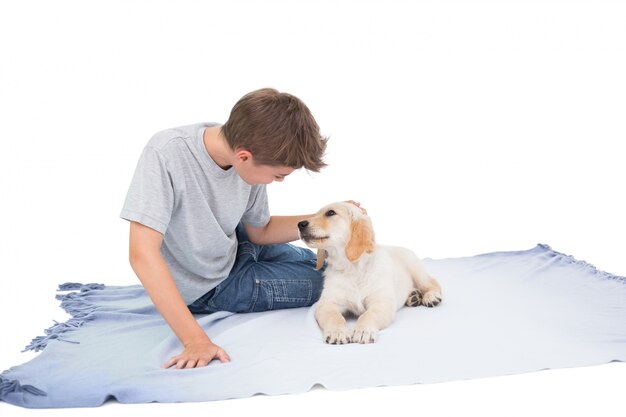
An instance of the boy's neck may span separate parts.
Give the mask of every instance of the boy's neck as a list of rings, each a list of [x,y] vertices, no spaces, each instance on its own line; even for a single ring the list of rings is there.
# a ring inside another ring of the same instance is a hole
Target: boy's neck
[[[203,136],[203,141],[206,149],[209,155],[220,168],[227,170],[232,167],[232,162],[234,158],[234,153],[231,149],[221,131],[221,126],[206,127]]]

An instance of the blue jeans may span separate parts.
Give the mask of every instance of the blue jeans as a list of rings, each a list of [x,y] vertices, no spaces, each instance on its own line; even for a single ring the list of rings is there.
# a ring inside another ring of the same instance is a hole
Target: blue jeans
[[[236,260],[229,276],[216,287],[188,306],[193,314],[205,314],[220,311],[243,313],[310,306],[319,299],[323,285],[322,270],[315,270],[316,256],[312,251],[289,244],[257,245],[250,242],[242,226],[237,227],[238,246]]]

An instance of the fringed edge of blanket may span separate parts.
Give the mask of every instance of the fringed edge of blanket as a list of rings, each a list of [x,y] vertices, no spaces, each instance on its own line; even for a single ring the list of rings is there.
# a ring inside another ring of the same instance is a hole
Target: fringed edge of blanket
[[[604,279],[609,279],[619,281],[622,283],[626,284],[626,277],[624,276],[615,275],[599,269],[594,265],[583,260],[576,259],[575,257],[557,251],[553,249],[547,244],[540,243],[536,246],[560,256],[565,260],[571,263],[576,264],[587,269],[592,273]]]
[[[33,395],[42,396],[47,396],[47,393],[31,385],[21,385],[18,381],[9,379],[4,376],[0,374],[0,399],[5,397],[8,393],[23,392],[28,393]]]
[[[86,284],[69,282],[59,285],[58,291],[72,291],[66,294],[57,294],[55,298],[61,301],[61,306],[66,312],[72,316],[67,322],[61,323],[54,320],[54,325],[44,331],[45,335],[34,338],[29,345],[26,346],[23,352],[31,350],[38,352],[44,349],[51,340],[58,340],[70,343],[78,344],[79,342],[68,340],[61,337],[66,333],[75,330],[83,325],[87,322],[95,318],[94,313],[98,307],[87,300],[85,296],[95,291],[101,290],[105,289],[105,285],[92,283]],[[40,396],[47,396],[46,392],[34,386],[25,384],[23,385],[17,380],[7,378],[3,372],[0,376],[0,400],[4,400],[9,394],[22,393]]]
[[[36,337],[26,346],[22,352],[33,350],[36,352],[43,350],[51,340],[58,340],[70,343],[80,343],[62,338],[62,335],[70,331],[75,330],[94,318],[94,312],[98,307],[87,300],[85,296],[93,291],[105,289],[105,285],[92,283],[84,284],[68,282],[60,285],[57,291],[75,291],[64,294],[57,294],[55,298],[61,301],[61,306],[66,312],[72,316],[69,320],[63,323],[54,321],[54,325],[44,331],[45,335]]]

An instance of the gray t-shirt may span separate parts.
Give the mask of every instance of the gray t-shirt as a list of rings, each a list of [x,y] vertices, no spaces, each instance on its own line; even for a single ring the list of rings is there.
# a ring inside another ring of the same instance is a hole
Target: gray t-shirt
[[[204,144],[203,135],[205,128],[218,125],[214,123],[201,123],[162,131],[153,136],[142,152],[120,216],[124,219],[138,222],[155,230],[164,235],[161,253],[185,302],[189,304],[216,286],[227,277],[235,261],[237,247],[236,228],[240,222],[255,227],[264,227],[269,221],[270,216],[265,185],[250,185],[243,181],[233,167],[225,171],[215,163],[208,153]]]

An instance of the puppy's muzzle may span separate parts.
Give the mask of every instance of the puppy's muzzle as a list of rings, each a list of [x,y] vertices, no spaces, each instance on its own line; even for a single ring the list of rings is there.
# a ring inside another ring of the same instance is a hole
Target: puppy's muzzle
[[[299,230],[302,231],[308,227],[309,225],[309,221],[305,220],[301,221],[297,224]]]

